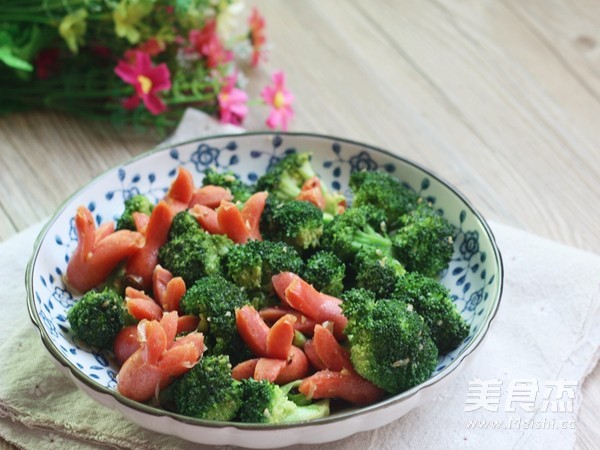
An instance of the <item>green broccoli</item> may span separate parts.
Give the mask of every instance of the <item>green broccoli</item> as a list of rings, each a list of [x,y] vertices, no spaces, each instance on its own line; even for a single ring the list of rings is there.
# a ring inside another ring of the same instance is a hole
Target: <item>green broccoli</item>
[[[212,275],[219,275],[223,274],[222,263],[223,259],[235,244],[225,236],[209,234],[200,228],[193,216],[186,212],[180,212],[175,217],[169,233],[169,239],[165,245],[160,248],[158,257],[161,265],[176,276],[180,276],[184,279],[186,286],[190,286],[201,277]]]
[[[148,198],[141,194],[137,194],[124,201],[125,208],[124,211],[117,221],[116,224],[116,230],[128,229],[133,231],[137,231],[133,217],[133,213],[136,212],[144,213],[150,215],[153,209],[154,205]]]
[[[385,232],[385,216],[382,211],[370,206],[363,206],[350,208],[343,214],[334,217],[332,221],[325,224],[321,242],[321,248],[333,252],[346,264],[351,264],[359,251],[364,249],[379,250],[382,255],[391,255],[392,247],[392,242]]]
[[[256,191],[267,191],[272,195],[280,200],[287,201],[295,199],[300,194],[302,185],[309,179],[316,175],[311,165],[311,154],[307,153],[290,153],[269,168],[266,174],[265,174],[258,179],[256,186]]]
[[[459,313],[451,299],[449,290],[438,281],[417,273],[408,273],[399,279],[393,297],[398,298],[413,306],[415,311],[422,316],[430,330],[432,338],[441,353],[445,353],[458,347],[469,334],[469,326]]]
[[[235,364],[253,356],[239,335],[236,325],[235,310],[250,303],[247,295],[244,290],[217,274],[199,279],[190,287],[182,298],[180,304],[182,311],[186,314],[192,314],[201,317],[199,331],[204,332],[205,342],[210,354],[226,354],[230,356],[231,362]]]
[[[233,379],[231,375],[232,368],[227,355],[211,355],[202,357],[199,363],[182,376],[174,381],[162,394],[160,398],[164,406],[171,407],[177,412],[187,416],[206,420],[229,421],[234,419],[242,401],[242,390],[241,383]]]
[[[273,276],[281,272],[288,271],[301,274],[304,263],[294,248],[282,242],[266,241],[250,241],[246,244],[234,246],[227,256],[225,263],[225,271],[229,278],[236,284],[245,289],[250,293],[257,290],[269,295],[274,293],[271,280]]]
[[[455,233],[455,228],[442,216],[429,205],[422,203],[414,210],[400,218],[401,227],[393,237],[393,254],[405,266],[408,271],[421,273],[427,276],[434,277],[447,267],[454,251],[453,240]]]
[[[204,173],[204,177],[202,182],[203,186],[211,185],[223,187],[229,189],[234,198],[234,202],[238,201],[244,203],[254,192],[253,187],[245,184],[231,171],[227,171],[220,173],[210,166]]]
[[[287,202],[269,203],[261,217],[260,229],[263,236],[276,241],[282,241],[294,247],[300,251],[316,247],[323,232],[323,214],[321,210],[310,202],[293,200]]]
[[[175,215],[171,224],[169,231],[168,239],[172,240],[187,234],[190,233],[196,233],[202,230],[196,218],[184,210],[185,211],[181,211]]]
[[[359,374],[376,385],[392,394],[396,394],[411,388],[428,379],[437,365],[438,351],[432,339],[424,320],[405,303],[398,300],[377,300],[371,291],[359,288],[346,291],[343,296],[342,311],[349,320],[345,330],[350,346],[350,356],[355,369]]]
[[[387,298],[395,289],[399,278],[406,272],[401,263],[388,255],[384,255],[380,250],[364,249],[357,254],[354,264],[356,287],[363,288],[374,292],[377,298]]]
[[[242,404],[238,412],[238,421],[246,423],[264,423],[268,424],[289,423],[305,421],[329,416],[329,400],[325,399],[305,406],[300,406],[288,398],[288,393],[291,388],[298,385],[299,381],[294,382],[281,387],[268,381],[256,381],[252,379],[242,380]]]
[[[73,305],[67,314],[67,318],[75,335],[81,339],[85,344],[100,350],[111,350],[116,336],[125,325],[128,315],[123,298],[113,290],[106,288],[101,291],[89,291]]]
[[[290,153],[280,160],[269,169],[266,174],[258,179],[256,187],[256,191],[267,191],[277,199],[281,201],[287,201],[296,199],[299,194],[304,183],[317,175],[314,170],[311,164],[312,155],[309,153]],[[321,183],[321,190],[325,203],[324,213],[329,217],[339,214],[338,207],[346,202],[345,196],[338,192],[329,192],[324,184]]]
[[[355,207],[366,205],[371,205],[385,212],[390,231],[398,226],[400,217],[416,208],[418,200],[417,194],[409,188],[404,186],[400,181],[387,173],[379,171],[356,171],[351,174],[349,185],[354,194],[353,203]]]
[[[344,288],[344,279],[346,271],[346,267],[338,257],[332,252],[322,250],[315,253],[307,260],[303,274],[303,278],[312,285],[319,291],[336,297],[340,296]]]

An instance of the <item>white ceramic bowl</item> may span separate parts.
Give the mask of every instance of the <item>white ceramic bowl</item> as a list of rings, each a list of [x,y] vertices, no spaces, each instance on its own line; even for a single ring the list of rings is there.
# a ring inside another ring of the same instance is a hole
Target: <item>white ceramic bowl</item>
[[[470,203],[452,187],[424,168],[381,149],[339,138],[303,133],[270,133],[266,132],[202,138],[149,152],[99,176],[65,202],[45,227],[38,238],[26,275],[28,309],[31,319],[39,330],[43,343],[61,370],[72,378],[78,387],[103,405],[119,411],[126,417],[145,428],[204,444],[247,446],[265,448],[302,443],[323,443],[382,426],[395,420],[415,407],[439,394],[451,383],[479,345],[487,332],[499,306],[502,288],[503,272],[500,254],[488,225]],[[427,381],[407,391],[366,407],[342,411],[323,419],[289,425],[254,425],[203,421],[175,414],[127,399],[116,391],[116,367],[103,355],[83,346],[71,333],[65,316],[75,300],[62,283],[68,259],[77,244],[73,218],[78,205],[86,205],[99,223],[114,219],[122,213],[124,199],[133,194],[142,193],[154,199],[160,199],[175,176],[178,167],[183,165],[192,172],[198,185],[206,168],[211,166],[234,171],[245,181],[253,182],[284,154],[293,151],[309,151],[313,153],[313,166],[330,187],[347,193],[347,184],[351,171],[380,169],[389,172],[433,203],[458,230],[452,262],[441,280],[451,290],[453,301],[471,327],[470,335],[458,349],[440,358],[438,366]]]

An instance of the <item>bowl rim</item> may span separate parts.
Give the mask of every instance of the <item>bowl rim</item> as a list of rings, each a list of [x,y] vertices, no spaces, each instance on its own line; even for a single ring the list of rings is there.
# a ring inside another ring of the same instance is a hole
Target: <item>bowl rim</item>
[[[69,370],[75,378],[98,393],[111,396],[125,407],[157,417],[168,417],[187,424],[210,428],[231,428],[244,431],[281,430],[336,423],[352,417],[389,407],[419,394],[424,390],[440,382],[457,370],[463,361],[477,349],[487,334],[498,313],[503,293],[504,277],[503,260],[494,235],[486,220],[467,198],[450,183],[433,171],[411,160],[382,148],[351,139],[310,132],[252,131],[251,132],[214,134],[190,139],[162,144],[103,171],[67,197],[60,205],[39,233],[35,241],[32,254],[26,267],[25,280],[27,299],[27,309],[31,321],[38,330],[44,347],[56,361]],[[413,388],[387,398],[371,405],[339,411],[334,415],[319,419],[288,424],[250,424],[228,421],[211,421],[193,418],[165,410],[129,399],[118,392],[103,386],[87,377],[55,347],[36,313],[33,289],[33,269],[43,242],[49,229],[63,212],[74,197],[108,174],[122,166],[127,165],[156,153],[184,145],[218,139],[235,139],[260,136],[271,137],[282,136],[314,138],[358,146],[370,151],[383,154],[414,167],[432,177],[459,198],[475,217],[489,238],[498,269],[497,280],[498,285],[497,298],[488,319],[476,333],[461,353],[438,373]]]

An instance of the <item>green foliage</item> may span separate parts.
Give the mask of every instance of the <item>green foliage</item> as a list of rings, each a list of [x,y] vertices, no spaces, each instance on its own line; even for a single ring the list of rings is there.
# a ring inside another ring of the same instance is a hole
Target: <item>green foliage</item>
[[[205,337],[205,343],[210,354],[226,354],[230,356],[231,362],[235,364],[253,356],[239,335],[236,325],[235,310],[251,302],[244,290],[217,274],[199,279],[189,288],[181,300],[181,307],[184,313],[200,316],[200,329]]]
[[[111,350],[113,345],[114,340],[119,331],[124,327],[127,313],[124,304],[123,298],[113,291],[107,288],[100,292],[96,291],[88,291],[82,298],[78,300],[68,312],[67,318],[75,335],[85,343],[90,346],[102,350]]]
[[[135,222],[133,218],[133,213],[138,212],[150,215],[153,209],[154,205],[148,198],[141,194],[137,194],[124,201],[125,208],[123,213],[116,222],[116,230],[126,229],[136,231]]]
[[[362,289],[353,289],[344,293],[342,307],[348,322],[345,332],[349,340],[351,359],[355,369],[360,375],[392,394],[397,394],[413,387],[429,378],[437,364],[438,351],[422,318],[405,303],[398,300],[377,300],[372,292]]]

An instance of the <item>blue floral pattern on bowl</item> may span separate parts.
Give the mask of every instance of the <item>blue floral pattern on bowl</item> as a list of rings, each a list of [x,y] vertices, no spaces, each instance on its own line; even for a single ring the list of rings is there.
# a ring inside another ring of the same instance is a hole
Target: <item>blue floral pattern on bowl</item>
[[[434,175],[414,164],[381,150],[353,142],[316,135],[258,133],[252,134],[201,139],[148,153],[100,176],[72,197],[56,214],[41,234],[28,269],[28,305],[34,322],[40,329],[44,342],[56,359],[99,386],[115,391],[117,366],[104,355],[90,350],[71,334],[66,316],[75,299],[61,281],[68,261],[77,243],[73,217],[78,206],[85,205],[91,210],[97,223],[114,219],[122,213],[124,200],[140,192],[155,200],[161,198],[174,178],[178,167],[183,166],[193,173],[196,184],[200,183],[203,171],[209,167],[233,171],[244,180],[252,182],[285,154],[296,151],[309,151],[313,153],[313,165],[321,177],[334,189],[346,192],[350,174],[357,170],[383,170],[393,174],[439,209],[458,230],[454,240],[455,250],[450,266],[442,275],[441,280],[451,291],[453,301],[471,327],[470,335],[457,350],[442,356],[432,377],[442,373],[484,335],[498,306],[501,291],[502,271],[500,256],[488,227],[480,216],[460,195]]]

